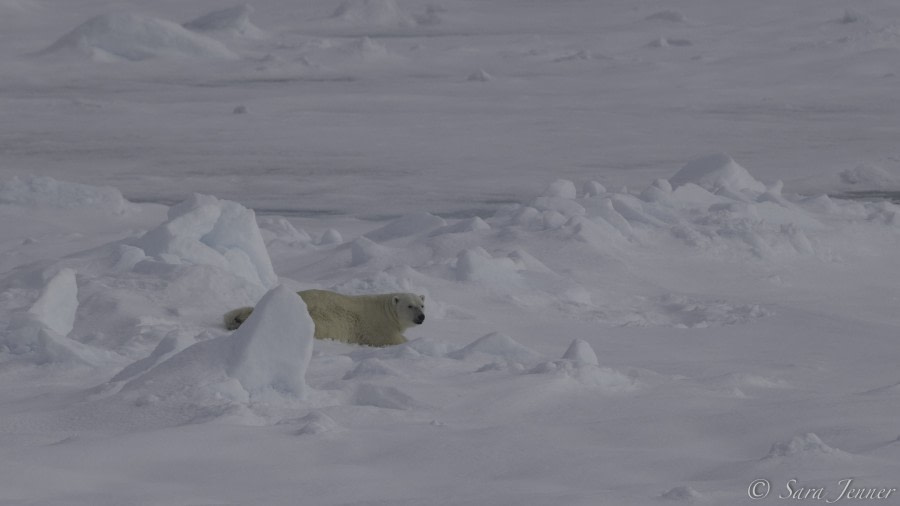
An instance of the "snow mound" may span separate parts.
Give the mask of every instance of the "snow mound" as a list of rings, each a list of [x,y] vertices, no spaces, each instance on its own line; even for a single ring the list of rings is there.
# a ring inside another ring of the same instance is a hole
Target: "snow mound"
[[[74,270],[64,268],[51,278],[44,287],[40,296],[25,313],[14,314],[6,329],[0,336],[0,352],[6,352],[39,365],[51,363],[59,364],[72,363],[94,365],[107,354],[91,348],[67,337],[72,331],[78,306],[78,289]]]
[[[135,243],[149,256],[170,264],[208,265],[220,268],[249,281],[267,288],[276,286],[278,279],[274,271],[253,211],[234,202],[221,200],[211,196],[196,194],[168,211],[168,221],[148,232]]]
[[[87,346],[54,331],[32,314],[26,313],[13,315],[5,331],[0,334],[0,362],[4,361],[1,353],[6,352],[18,358],[37,365],[54,364],[65,364],[96,365],[106,359],[110,358],[110,354]]]
[[[389,261],[394,255],[391,249],[374,242],[363,236],[353,241],[350,246],[351,252],[351,266],[359,266],[367,264],[371,262],[382,262]]]
[[[489,224],[479,217],[476,217],[468,219],[462,220],[452,225],[441,227],[431,232],[428,236],[437,236],[447,234],[452,234],[474,232],[491,230],[491,226]]]
[[[228,375],[237,379],[252,398],[267,395],[272,392],[303,398],[308,390],[305,379],[305,372],[312,355],[313,346],[314,324],[302,299],[296,293],[282,285],[273,289],[264,296],[251,315],[231,337],[233,350],[229,358]]]
[[[766,191],[765,185],[753,178],[747,170],[738,164],[728,154],[714,154],[695,159],[687,164],[668,181],[675,188],[691,183],[695,184],[714,194],[726,192],[730,196],[739,195],[745,192],[760,194]]]
[[[31,177],[24,180],[14,177],[0,185],[0,204],[8,204],[65,209],[95,209],[105,213],[118,215],[123,214],[133,209],[132,204],[125,199],[119,190],[111,187],[100,187],[59,181],[49,177]]]
[[[112,378],[109,383],[114,384],[130,380],[137,377],[195,343],[194,338],[180,332],[175,331],[168,334],[162,339],[148,356],[130,364],[123,369]]]
[[[699,301],[679,295],[669,293],[659,298],[655,307],[647,317],[658,324],[666,324],[681,328],[704,328],[712,326],[742,324],[772,315],[770,311],[761,306],[754,304],[743,305],[730,303],[725,301]]]
[[[575,185],[572,181],[564,179],[558,179],[549,185],[544,191],[542,196],[549,197],[555,197],[567,199],[574,199],[577,197],[577,193]]]
[[[675,23],[685,23],[689,20],[681,11],[675,10],[664,10],[649,15],[645,17],[645,20],[652,21],[663,21]]]
[[[402,61],[403,57],[391,52],[383,43],[368,37],[360,37],[352,39],[323,39],[307,44],[302,54],[303,60],[311,65],[322,68],[351,67],[376,63],[383,64]]]
[[[314,411],[299,419],[298,422],[304,425],[294,433],[297,435],[318,435],[341,430],[340,426],[334,419],[319,411]]]
[[[802,456],[820,457],[825,456],[850,456],[847,453],[829,446],[822,441],[815,433],[808,433],[801,436],[796,436],[789,441],[785,442],[781,442],[773,444],[768,454],[764,459],[772,459]]]
[[[131,13],[102,14],[89,20],[62,37],[39,54],[71,52],[87,56],[98,61],[141,61],[159,57],[174,58],[236,59],[237,55],[216,40],[190,31],[175,23],[157,18]]]
[[[403,11],[394,0],[344,0],[332,14],[331,19],[343,25],[359,27],[406,28],[413,27],[418,24],[414,16]]]
[[[253,13],[253,9],[250,5],[242,4],[231,8],[210,12],[184,24],[184,28],[196,32],[224,32],[251,38],[260,38],[264,36],[264,32],[250,22],[249,17]]]
[[[343,243],[343,238],[341,234],[336,230],[331,228],[322,233],[317,242],[315,243],[320,246],[324,246],[337,245]]]
[[[544,374],[566,379],[573,379],[584,385],[601,388],[611,392],[633,391],[636,387],[635,379],[616,370],[599,366],[597,356],[592,347],[586,342],[576,338],[567,349],[562,359],[540,363],[527,372],[531,374]]]
[[[562,358],[566,360],[570,360],[575,362],[593,365],[597,366],[599,363],[598,357],[593,349],[586,341],[579,339],[574,339],[564,354]]]
[[[281,399],[303,399],[310,393],[304,377],[312,354],[314,326],[301,299],[287,287],[279,286],[266,293],[248,320],[232,334],[198,342],[176,353],[170,354],[177,343],[161,344],[153,354],[171,356],[152,367],[138,366],[136,362],[116,377],[132,377],[121,389],[117,397],[139,407],[154,406],[159,415],[168,413],[164,423],[186,423],[201,422],[224,415],[253,401],[269,402]],[[137,375],[125,372],[134,367]]]
[[[501,288],[517,284],[522,280],[519,273],[520,267],[511,257],[495,257],[480,247],[475,247],[461,252],[457,257],[455,272],[458,281],[475,281]]]
[[[896,176],[878,165],[861,164],[851,169],[847,169],[839,173],[840,182],[853,187],[853,189],[869,189],[873,190],[882,189],[890,189],[900,187],[900,177]]]
[[[426,212],[419,212],[406,215],[391,222],[384,226],[365,234],[368,239],[378,242],[425,233],[447,225],[446,221],[439,217]]]
[[[448,354],[447,357],[458,360],[465,360],[477,355],[485,355],[502,359],[510,362],[523,363],[533,362],[541,357],[534,351],[515,341],[511,336],[497,332],[485,335],[461,349]]]
[[[596,181],[586,181],[582,186],[582,192],[586,197],[590,197],[599,196],[607,193],[607,189],[600,183]]]
[[[406,410],[426,407],[425,405],[398,389],[393,387],[376,385],[369,383],[363,383],[358,386],[355,392],[353,400],[354,405],[400,410]]]
[[[455,349],[449,343],[429,337],[424,337],[412,340],[396,348],[401,353],[412,352],[418,355],[437,358],[444,357],[450,353]]]
[[[63,336],[67,335],[73,330],[78,303],[77,295],[78,291],[75,270],[64,268],[49,280],[45,286],[41,295],[27,312],[32,315],[50,329]]]
[[[661,37],[654,40],[647,44],[647,47],[656,48],[679,47],[688,47],[693,45],[693,43],[690,39],[676,38]]]
[[[686,502],[695,502],[705,500],[704,496],[690,486],[677,486],[661,494],[660,498],[664,500]]]
[[[495,79],[494,77],[483,69],[480,69],[470,74],[469,74],[466,80],[470,82],[489,82]]]
[[[285,218],[281,216],[263,216],[257,218],[257,222],[265,242],[268,245],[274,242],[282,243],[291,246],[300,246],[313,243],[313,241],[310,235],[304,230],[298,230]]]
[[[379,377],[398,377],[402,378],[407,376],[401,372],[396,370],[377,358],[373,357],[360,361],[355,368],[344,375],[343,380],[361,379],[369,379]]]

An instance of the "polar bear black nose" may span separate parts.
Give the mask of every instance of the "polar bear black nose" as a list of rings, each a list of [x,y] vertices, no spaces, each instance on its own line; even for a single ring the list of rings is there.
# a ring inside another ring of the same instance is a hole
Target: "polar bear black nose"
[[[417,324],[421,324],[424,322],[425,318],[424,314],[420,315],[415,318],[415,323]]]

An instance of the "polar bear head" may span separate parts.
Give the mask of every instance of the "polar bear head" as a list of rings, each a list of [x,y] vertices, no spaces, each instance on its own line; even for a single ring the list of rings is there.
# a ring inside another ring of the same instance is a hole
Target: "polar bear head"
[[[399,293],[393,295],[393,302],[397,315],[399,321],[406,327],[422,324],[425,318],[424,311],[424,295],[418,295],[410,293]]]

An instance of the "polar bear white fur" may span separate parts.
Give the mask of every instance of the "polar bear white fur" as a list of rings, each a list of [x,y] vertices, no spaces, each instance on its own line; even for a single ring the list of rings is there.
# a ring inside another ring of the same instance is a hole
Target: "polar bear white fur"
[[[343,342],[373,346],[383,346],[401,344],[408,341],[402,334],[407,328],[424,323],[424,296],[407,293],[395,293],[371,295],[350,296],[324,290],[305,290],[297,293],[306,304],[309,313],[315,324],[315,339],[331,339]],[[229,311],[224,317],[226,329],[233,330],[239,327],[254,310],[250,306]]]

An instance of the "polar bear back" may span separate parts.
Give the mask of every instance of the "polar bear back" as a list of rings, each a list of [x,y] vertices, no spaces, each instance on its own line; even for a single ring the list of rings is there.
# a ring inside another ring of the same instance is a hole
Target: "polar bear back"
[[[310,315],[315,323],[315,337],[319,339],[331,339],[351,343],[382,346],[407,342],[402,332],[411,325],[402,323],[397,315],[396,305],[394,299],[396,294],[350,296],[324,290],[306,290],[298,293],[306,304]]]

